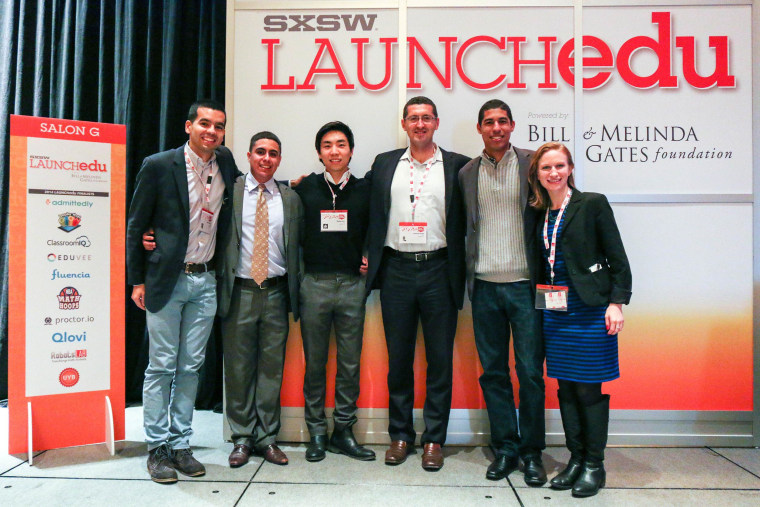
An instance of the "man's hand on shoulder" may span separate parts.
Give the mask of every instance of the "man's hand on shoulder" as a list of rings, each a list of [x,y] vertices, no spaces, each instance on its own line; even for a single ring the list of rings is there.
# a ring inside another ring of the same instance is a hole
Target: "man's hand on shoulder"
[[[154,231],[152,228],[144,232],[142,236],[142,244],[145,250],[150,251],[154,250],[156,248],[156,244],[154,235]]]

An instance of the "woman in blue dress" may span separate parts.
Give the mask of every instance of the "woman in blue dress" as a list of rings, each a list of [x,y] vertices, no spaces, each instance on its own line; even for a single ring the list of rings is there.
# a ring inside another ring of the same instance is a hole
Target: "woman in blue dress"
[[[603,463],[608,431],[609,411],[609,395],[602,395],[601,383],[619,378],[617,335],[623,328],[622,304],[628,304],[631,294],[631,275],[630,268],[611,207],[603,194],[581,192],[574,187],[572,157],[567,147],[559,143],[546,143],[535,152],[529,172],[529,181],[533,194],[531,205],[539,215],[536,234],[545,276],[537,290],[537,308],[544,309],[543,326],[546,355],[547,375],[559,381],[558,397],[567,446],[572,455],[566,468],[550,481],[554,489],[572,489],[573,496],[585,497],[595,495],[604,484],[606,476]]]

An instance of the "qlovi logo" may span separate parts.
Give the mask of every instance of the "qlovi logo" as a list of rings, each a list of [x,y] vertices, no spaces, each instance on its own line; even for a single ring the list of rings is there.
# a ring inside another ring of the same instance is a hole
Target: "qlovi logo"
[[[77,342],[85,342],[87,337],[86,336],[86,331],[79,335],[75,334],[70,334],[66,332],[61,333],[57,332],[52,334],[52,341],[56,343]]]

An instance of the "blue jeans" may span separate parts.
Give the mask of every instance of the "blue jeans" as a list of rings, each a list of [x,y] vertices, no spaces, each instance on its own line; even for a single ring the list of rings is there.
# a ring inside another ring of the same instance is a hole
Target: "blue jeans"
[[[181,273],[167,304],[158,313],[146,312],[146,322],[149,333],[149,364],[146,370],[143,391],[144,428],[149,451],[167,442],[174,449],[189,448],[189,441],[192,434],[192,420],[198,382],[198,372],[204,362],[206,347],[216,311],[216,283],[214,271],[204,273],[190,274]]]
[[[510,456],[536,456],[545,448],[545,390],[543,376],[544,351],[539,312],[534,309],[534,298],[529,281],[506,283],[494,283],[475,279],[472,309],[475,342],[484,372],[479,379],[486,403],[491,429],[491,444],[495,453]],[[512,335],[516,369],[519,385],[519,428],[509,368],[509,352],[510,330]]]

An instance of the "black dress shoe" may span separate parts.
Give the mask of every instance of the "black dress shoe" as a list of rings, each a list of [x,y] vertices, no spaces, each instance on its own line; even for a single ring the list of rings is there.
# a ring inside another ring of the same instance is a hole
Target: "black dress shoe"
[[[501,480],[508,476],[510,473],[518,468],[519,464],[518,458],[515,456],[510,456],[499,454],[487,469],[486,478],[490,480]]]
[[[325,457],[325,453],[328,443],[327,435],[315,435],[310,438],[310,441],[305,453],[305,459],[310,462],[315,462],[323,460]]]
[[[523,457],[524,470],[523,468],[525,482],[528,486],[535,487],[539,487],[543,485],[547,482],[547,476],[541,460],[540,456],[529,456],[524,458]]]
[[[358,444],[353,434],[351,427],[346,428],[336,429],[331,436],[328,448],[329,452],[344,454],[357,460],[368,461],[375,459],[375,452]]]

